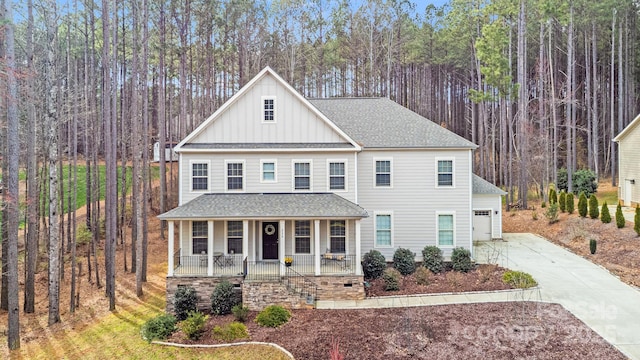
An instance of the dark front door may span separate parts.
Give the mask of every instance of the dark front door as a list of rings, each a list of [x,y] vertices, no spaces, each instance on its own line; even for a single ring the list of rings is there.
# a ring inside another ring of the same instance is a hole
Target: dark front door
[[[278,259],[278,238],[279,230],[278,232],[279,222],[263,222],[262,225],[263,249],[263,259]]]

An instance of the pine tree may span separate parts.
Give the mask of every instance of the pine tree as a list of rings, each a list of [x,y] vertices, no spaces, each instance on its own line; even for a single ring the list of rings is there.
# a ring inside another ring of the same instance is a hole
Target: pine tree
[[[575,210],[575,206],[574,197],[573,193],[568,193],[566,197],[565,204],[566,202],[566,209],[567,213],[572,214]]]
[[[601,221],[604,223],[609,223],[611,222],[611,218],[607,203],[606,201],[605,201],[602,206],[601,213]]]
[[[589,198],[589,216],[593,219],[597,219],[599,216],[599,212],[598,201],[594,193]]]
[[[580,217],[584,217],[583,218],[587,216],[588,208],[588,202],[586,196],[584,192],[581,192],[579,197],[578,206],[578,210]]]
[[[559,205],[560,211],[564,213],[566,210],[566,194],[564,190],[563,189],[560,193],[559,200]]]
[[[625,219],[623,215],[621,205],[619,204],[617,205],[616,214],[616,224],[618,228],[623,228],[625,225]]]
[[[636,233],[640,236],[640,205],[637,205],[636,207],[634,219],[634,229]]]

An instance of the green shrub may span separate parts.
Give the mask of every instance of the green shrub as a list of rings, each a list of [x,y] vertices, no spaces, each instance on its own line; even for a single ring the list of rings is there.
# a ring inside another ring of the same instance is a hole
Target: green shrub
[[[87,228],[86,222],[83,221],[78,224],[76,228],[76,241],[77,245],[85,244],[89,243],[92,239],[93,234],[92,233],[88,227]]]
[[[564,190],[563,189],[560,193],[559,200],[559,208],[562,213],[566,212],[566,194]]]
[[[467,272],[473,269],[473,265],[471,261],[471,256],[470,251],[461,247],[456,247],[452,252],[451,259],[453,270],[461,272]]]
[[[191,340],[198,340],[202,335],[204,331],[204,327],[209,317],[208,315],[206,316],[200,312],[196,311],[193,311],[188,314],[187,318],[180,323],[179,327],[187,337]]]
[[[432,279],[433,273],[428,269],[425,267],[421,266],[416,269],[416,270],[414,274],[416,282],[419,285],[425,285],[423,286],[429,285]]]
[[[640,236],[640,205],[637,205],[636,207],[634,219],[634,229],[638,236]]]
[[[588,204],[587,198],[584,192],[581,192],[579,197],[578,204],[578,212],[581,218],[582,217],[586,217],[588,212]]]
[[[213,314],[219,315],[223,315],[231,313],[232,308],[239,303],[238,297],[234,290],[234,286],[228,280],[222,280],[215,288],[210,297],[211,301],[211,310]]]
[[[542,201],[541,206],[541,208],[546,208],[546,206],[547,206],[545,201]]]
[[[597,219],[599,216],[599,206],[598,201],[594,193],[589,198],[589,215],[591,219]]]
[[[573,192],[577,194],[583,192],[584,192],[587,197],[596,192],[598,186],[595,173],[593,171],[586,169],[581,169],[576,171],[572,175]],[[568,192],[567,171],[564,167],[558,170],[557,177],[557,188]]]
[[[601,211],[601,221],[604,223],[610,223],[612,219],[611,218],[607,202],[605,201],[602,206]]]
[[[408,249],[403,248],[399,248],[394,252],[393,261],[393,266],[403,275],[408,275],[414,272],[416,267],[415,262],[415,253],[414,253]]]
[[[291,318],[291,314],[288,310],[281,306],[277,305],[269,305],[263,310],[258,314],[255,320],[260,326],[267,327],[271,327],[275,328],[280,326],[286,323]]]
[[[511,270],[504,273],[503,278],[503,282],[513,287],[522,289],[529,288],[533,287],[537,285],[537,283],[530,274],[524,272],[518,271],[511,271]]]
[[[616,216],[616,222],[617,228],[623,228],[625,225],[626,221],[622,212],[622,209],[620,204],[618,204],[616,209],[616,213],[615,218]]]
[[[249,312],[249,308],[246,306],[241,305],[243,304],[238,304],[234,306],[233,306],[231,311],[235,317],[236,320],[240,322],[245,322],[248,317]]]
[[[557,203],[558,201],[558,197],[555,188],[551,187],[549,191],[549,204]]]
[[[364,254],[362,263],[364,278],[370,280],[380,277],[387,266],[386,261],[384,257],[379,251],[375,250],[371,250]]]
[[[545,212],[545,216],[548,220],[550,225],[558,221],[558,207],[559,207],[557,203],[553,203],[555,204],[552,204],[547,208]]]
[[[141,328],[141,332],[142,338],[148,342],[150,342],[156,339],[163,340],[170,336],[176,329],[176,325],[177,321],[175,317],[170,314],[161,314],[145,322]]]
[[[444,262],[441,250],[436,246],[427,246],[422,250],[423,260],[423,266],[430,270],[431,272],[436,273],[441,273],[444,269]]]
[[[573,214],[575,210],[575,205],[574,194],[572,193],[568,193],[566,196],[565,202],[566,212],[570,214]]]
[[[401,273],[394,268],[386,268],[382,276],[385,283],[385,291],[395,291],[400,289],[400,284]]]
[[[237,322],[233,322],[222,326],[215,326],[212,332],[214,339],[221,340],[226,342],[230,342],[239,339],[248,338],[249,336],[247,328],[244,324]]]
[[[597,245],[597,241],[594,239],[590,239],[589,245],[590,247],[590,252],[591,254],[595,254],[596,253]]]
[[[197,310],[197,296],[196,291],[193,287],[189,286],[179,286],[176,291],[174,295],[174,310],[177,320],[180,321],[185,320],[190,312]]]
[[[556,185],[558,190],[561,190],[568,191],[568,176],[566,168],[559,168],[557,172]]]

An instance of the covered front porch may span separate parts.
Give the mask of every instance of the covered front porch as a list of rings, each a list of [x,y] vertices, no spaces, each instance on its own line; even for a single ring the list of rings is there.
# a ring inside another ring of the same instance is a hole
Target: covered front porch
[[[221,277],[226,276],[242,276],[249,279],[265,279],[283,276],[288,273],[312,276],[361,275],[361,243],[360,220],[367,215],[363,208],[337,195],[328,193],[311,194],[205,194],[180,207],[161,215],[161,219],[168,221],[168,277],[197,276]]]

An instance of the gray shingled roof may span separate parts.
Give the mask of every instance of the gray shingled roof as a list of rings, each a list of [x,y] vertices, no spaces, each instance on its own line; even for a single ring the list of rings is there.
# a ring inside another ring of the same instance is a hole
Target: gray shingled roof
[[[365,147],[376,148],[478,148],[475,144],[387,98],[333,98],[329,99],[313,99],[309,101],[330,120],[356,141]]]
[[[489,194],[502,195],[506,195],[507,193],[493,184],[485,180],[477,175],[473,174],[472,187],[473,185],[473,194]]]
[[[367,212],[361,207],[333,193],[260,193],[224,194],[213,193],[211,194],[204,194],[183,205],[158,216],[160,219],[167,220],[223,218],[245,219],[268,218],[306,218],[323,219],[334,218],[338,219],[351,218],[362,218],[368,216]]]
[[[330,149],[347,148],[354,148],[353,144],[347,143],[189,143],[182,146],[183,149],[262,149],[266,148],[279,149],[294,149],[301,148],[299,149],[316,148]]]

